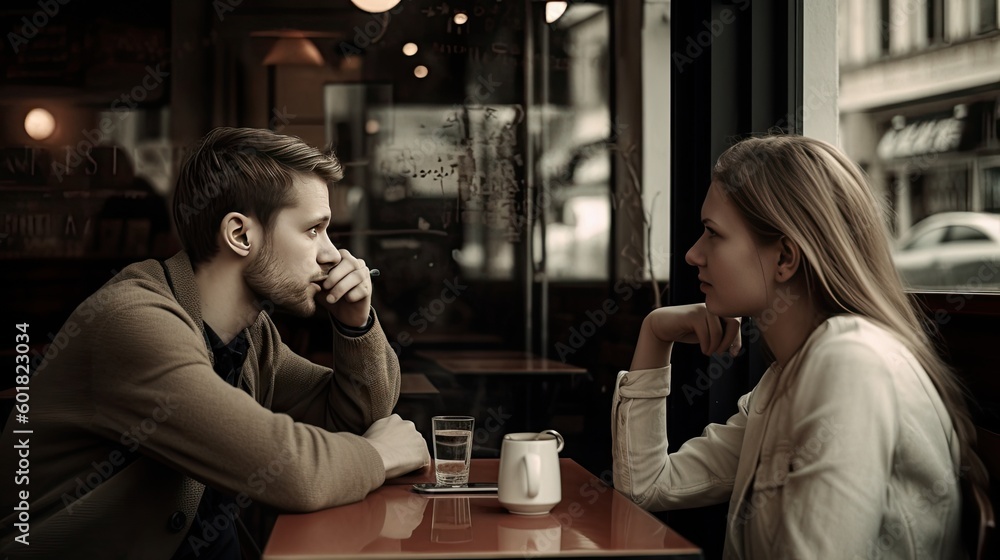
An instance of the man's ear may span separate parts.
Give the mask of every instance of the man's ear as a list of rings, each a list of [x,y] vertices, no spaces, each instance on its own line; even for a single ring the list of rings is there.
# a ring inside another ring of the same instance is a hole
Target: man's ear
[[[221,231],[222,237],[222,248],[231,250],[238,255],[244,257],[248,255],[252,246],[257,239],[258,233],[255,221],[241,213],[237,212],[230,212],[223,218]]]
[[[802,255],[800,247],[793,241],[786,236],[782,236],[778,242],[779,248],[778,262],[775,273],[776,279],[780,282],[786,282],[795,276],[800,267]]]

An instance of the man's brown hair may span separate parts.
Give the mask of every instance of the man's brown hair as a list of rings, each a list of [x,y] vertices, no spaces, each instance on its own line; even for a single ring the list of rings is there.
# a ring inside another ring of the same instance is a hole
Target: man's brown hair
[[[217,238],[222,219],[228,212],[239,212],[258,220],[268,229],[278,211],[293,205],[295,200],[291,182],[298,175],[313,175],[330,184],[343,178],[342,166],[335,156],[323,153],[296,137],[281,135],[265,129],[220,127],[212,130],[194,147],[180,168],[173,200],[174,221],[181,241],[193,265],[210,260],[219,250]]]

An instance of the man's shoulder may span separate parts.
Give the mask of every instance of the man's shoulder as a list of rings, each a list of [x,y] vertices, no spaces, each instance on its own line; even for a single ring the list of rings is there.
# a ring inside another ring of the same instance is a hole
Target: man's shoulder
[[[89,317],[121,320],[142,312],[165,308],[181,310],[167,282],[159,261],[147,260],[132,264],[119,271],[105,284],[80,304],[75,313]]]

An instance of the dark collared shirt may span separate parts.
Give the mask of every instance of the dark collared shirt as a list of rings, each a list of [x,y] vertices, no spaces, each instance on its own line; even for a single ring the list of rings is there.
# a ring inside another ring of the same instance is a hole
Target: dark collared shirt
[[[194,520],[185,539],[173,556],[174,560],[185,560],[197,558],[199,560],[240,560],[241,556],[235,518],[231,514],[239,510],[233,498],[224,493],[206,486]],[[239,387],[240,374],[247,354],[247,338],[242,330],[227,346],[209,326],[205,324],[206,339],[214,355],[214,370],[221,378],[234,387]]]

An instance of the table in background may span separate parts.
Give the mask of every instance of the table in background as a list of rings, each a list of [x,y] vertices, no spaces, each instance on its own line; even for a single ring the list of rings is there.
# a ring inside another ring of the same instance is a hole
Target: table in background
[[[401,373],[400,378],[400,395],[435,395],[439,394],[439,390],[434,385],[423,373]]]
[[[474,403],[473,408],[464,412],[481,419],[488,417],[488,411],[483,409],[489,395],[494,394],[497,387],[510,390],[515,397],[512,414],[520,420],[521,429],[533,431],[549,428],[548,421],[538,416],[538,410],[550,411],[555,404],[556,392],[546,388],[560,386],[574,388],[579,381],[589,380],[589,371],[585,368],[515,350],[477,349],[461,349],[457,350],[419,350],[416,355],[441,371],[459,381],[463,380],[474,392],[468,402]]]
[[[522,558],[529,556],[568,558],[702,558],[699,549],[570,459],[561,459],[562,501],[549,514],[541,516],[522,516],[509,513],[499,504],[496,495],[427,495],[413,492],[410,485],[416,482],[433,482],[433,472],[428,468],[412,475],[391,480],[359,502],[308,514],[287,514],[279,516],[263,554],[264,560],[375,558]],[[499,461],[493,459],[473,459],[470,482],[496,482]]]
[[[414,422],[416,429],[422,434],[426,434],[427,442],[431,441],[430,436],[432,428],[432,417],[440,411],[445,409],[444,401],[440,391],[430,379],[422,372],[408,372],[404,370],[400,377],[400,394],[394,411],[407,420]]]
[[[519,351],[503,350],[427,350],[416,352],[417,356],[427,359],[443,369],[456,375],[517,375],[563,374],[572,375],[589,373],[584,368]]]

